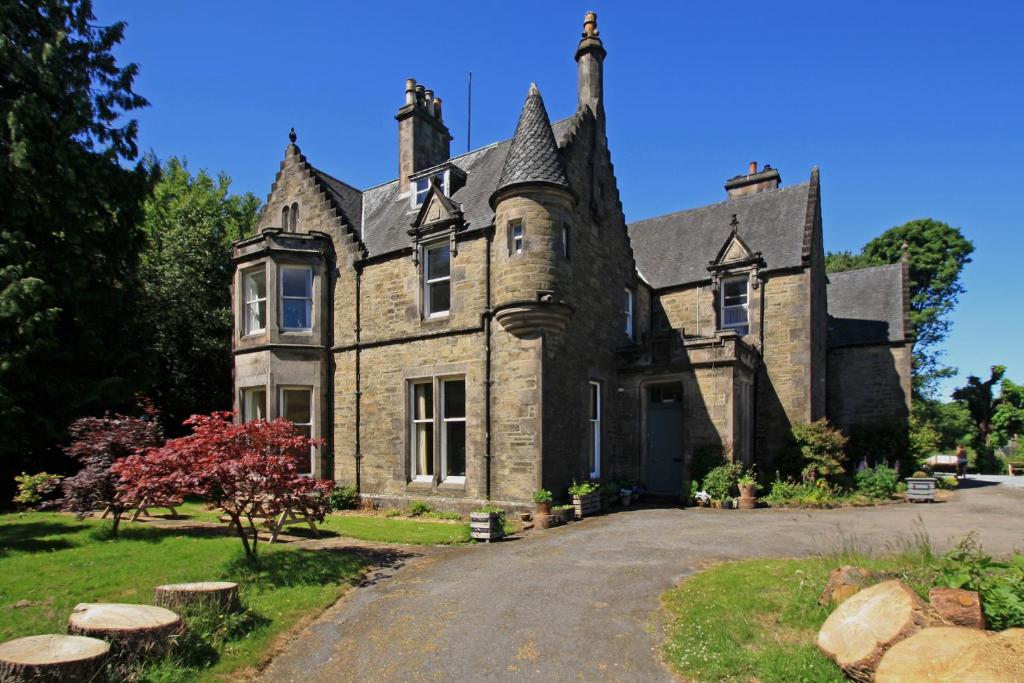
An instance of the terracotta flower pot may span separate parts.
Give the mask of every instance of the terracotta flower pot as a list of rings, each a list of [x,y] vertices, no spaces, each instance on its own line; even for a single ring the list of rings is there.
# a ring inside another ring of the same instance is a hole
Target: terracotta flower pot
[[[552,506],[550,501],[545,502],[538,502],[536,505],[536,512],[537,516],[544,515],[550,515]]]
[[[534,525],[536,529],[548,529],[555,525],[555,519],[553,515],[549,514],[541,514],[539,513],[534,516]]]
[[[755,496],[756,484],[753,483],[747,484],[742,483],[738,485],[740,493],[740,498],[754,498]]]

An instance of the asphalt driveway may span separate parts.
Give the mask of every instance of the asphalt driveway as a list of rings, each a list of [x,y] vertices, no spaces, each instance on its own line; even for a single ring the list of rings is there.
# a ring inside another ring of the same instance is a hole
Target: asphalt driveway
[[[662,636],[658,595],[712,561],[739,558],[820,554],[851,547],[882,550],[910,542],[915,534],[925,533],[942,550],[974,529],[988,552],[999,555],[1024,546],[1019,520],[1024,504],[1024,487],[980,480],[945,503],[818,511],[637,509],[611,514],[497,544],[426,550],[388,578],[356,589],[290,640],[262,675],[266,681],[478,681],[507,680],[582,681],[673,681],[673,676],[662,666],[657,650]]]

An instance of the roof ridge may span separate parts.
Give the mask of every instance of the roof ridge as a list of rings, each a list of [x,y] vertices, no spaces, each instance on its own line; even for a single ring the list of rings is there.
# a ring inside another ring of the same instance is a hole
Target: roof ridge
[[[340,179],[325,171],[324,170],[310,164],[310,167],[316,172],[325,176],[329,179],[334,181],[362,195],[363,191],[349,183]]]
[[[678,210],[664,214],[652,216],[634,221],[628,224],[632,226],[642,223],[676,216],[697,211],[739,202],[743,202],[750,199],[779,193],[803,187],[809,188],[810,181],[805,181],[800,183],[763,191],[746,195],[687,209]]]
[[[883,264],[839,271],[826,272],[829,277],[855,273],[859,273],[864,271],[895,268],[902,268],[902,264],[899,262],[893,263]]]

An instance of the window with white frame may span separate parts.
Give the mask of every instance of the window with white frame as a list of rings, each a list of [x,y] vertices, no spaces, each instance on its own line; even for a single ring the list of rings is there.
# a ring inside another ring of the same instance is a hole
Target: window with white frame
[[[434,178],[439,188],[443,194],[448,195],[448,174],[445,170],[426,177],[417,179],[413,181],[414,193],[414,206],[417,207],[421,205],[425,199],[428,191],[430,178]]]
[[[312,393],[312,387],[281,387],[280,392],[280,415],[294,424],[297,433],[308,438],[313,438],[312,425],[313,404]],[[299,468],[300,473],[307,474],[312,473],[312,449],[307,453],[303,453]]]
[[[433,481],[434,469],[434,428],[433,381],[422,381],[411,384],[411,414],[412,418],[411,449],[411,480],[416,481]]]
[[[749,330],[748,309],[748,279],[746,275],[724,278],[721,285],[721,328],[735,330],[740,334],[747,334]]]
[[[588,436],[589,446],[588,456],[589,462],[590,478],[600,478],[601,466],[601,447],[602,433],[601,424],[602,402],[602,384],[597,381],[589,381],[589,432]]]
[[[446,316],[450,310],[451,298],[451,255],[448,241],[424,248],[423,293],[425,316],[428,318]]]
[[[289,267],[281,267],[280,273],[281,283],[281,312],[282,328],[286,330],[310,330],[312,326],[312,294],[313,276],[312,269],[307,267]]]
[[[510,222],[508,227],[509,237],[509,254],[514,255],[523,253],[524,247],[524,229],[522,220],[518,219]]]
[[[266,272],[264,267],[243,272],[244,312],[244,334],[250,334],[264,332],[266,325],[266,309],[267,305],[266,284]]]
[[[452,378],[438,378],[416,381],[410,384],[411,416],[410,479],[420,482],[433,482],[437,472],[439,481],[460,484],[466,480],[466,402],[464,377]],[[438,406],[435,410],[435,396],[438,396]]]
[[[624,330],[626,335],[629,340],[634,340],[635,336],[635,293],[627,287],[624,291],[624,311],[625,323]]]
[[[465,381],[463,377],[456,379],[445,379],[440,383],[441,389],[442,422],[441,472],[442,481],[461,483],[465,481],[466,469],[466,412]]]
[[[248,422],[259,420],[266,420],[267,416],[267,394],[265,386],[247,387],[242,389],[242,399],[241,403],[242,413],[242,422]]]

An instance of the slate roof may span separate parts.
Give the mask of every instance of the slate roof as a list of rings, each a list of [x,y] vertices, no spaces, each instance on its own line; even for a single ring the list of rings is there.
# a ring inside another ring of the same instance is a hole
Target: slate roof
[[[638,270],[652,287],[661,288],[698,282],[709,278],[708,265],[717,255],[731,233],[731,220],[734,213],[739,223],[737,233],[752,251],[761,253],[767,270],[802,265],[804,235],[811,184],[806,182],[788,187],[737,197],[720,203],[635,222],[627,225]]]
[[[898,264],[881,266],[828,274],[827,293],[828,319],[828,347],[832,347],[905,341],[906,332],[904,325],[902,265]]]
[[[410,242],[408,230],[416,215],[416,209],[412,207],[407,184],[401,184],[397,179],[363,191],[362,196],[362,220],[357,222],[362,242],[372,257],[400,250],[408,246]],[[451,195],[452,199],[461,205],[468,230],[482,228],[493,224],[494,212],[489,204],[489,199],[497,187],[513,140],[505,140],[452,158],[451,162],[466,173],[466,184]],[[571,126],[573,118],[569,117],[550,125],[554,139],[562,139]]]
[[[548,115],[538,88],[535,84],[531,84],[509,149],[504,162],[496,190],[527,183],[544,183],[569,188],[569,184]]]

